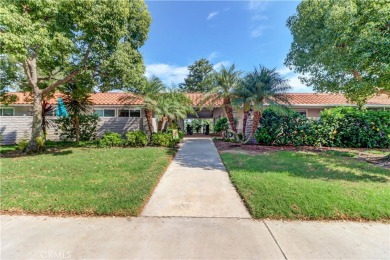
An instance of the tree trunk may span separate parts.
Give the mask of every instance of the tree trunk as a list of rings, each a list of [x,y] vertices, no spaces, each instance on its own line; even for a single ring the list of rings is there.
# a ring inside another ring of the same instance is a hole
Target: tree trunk
[[[260,120],[262,115],[261,111],[254,111],[253,121],[252,128],[250,134],[247,139],[244,143],[245,144],[249,142],[252,138],[258,127],[260,123]]]
[[[234,120],[233,114],[233,110],[231,105],[230,98],[224,98],[223,103],[224,101],[224,109],[230,124],[232,130],[234,135],[236,138],[237,140],[237,131]]]
[[[74,122],[75,130],[76,144],[79,144],[80,138],[80,130],[79,121],[79,117],[78,115],[74,115]]]
[[[154,131],[153,122],[152,114],[152,111],[151,111],[147,109],[145,109],[145,115],[147,120],[148,128],[150,132],[151,135]]]
[[[249,109],[245,108],[244,109],[243,114],[244,112],[243,119],[243,131],[242,129],[243,140],[245,140],[246,129],[247,121],[249,114]]]
[[[158,122],[158,126],[157,131],[162,131],[162,128],[164,120],[163,118]]]
[[[171,123],[172,123],[173,120],[170,118],[168,118],[164,127],[165,132],[166,131]]]
[[[33,109],[33,117],[32,128],[31,137],[28,145],[26,148],[26,152],[28,153],[37,152],[39,149],[36,139],[42,135],[42,95],[41,91],[37,91],[36,93],[34,90]]]

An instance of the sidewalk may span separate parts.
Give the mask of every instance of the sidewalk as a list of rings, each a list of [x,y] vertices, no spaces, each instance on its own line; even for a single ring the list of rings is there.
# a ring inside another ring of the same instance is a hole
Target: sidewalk
[[[81,217],[1,216],[1,259],[97,259],[186,259],[190,258],[213,259],[330,259],[390,259],[390,225],[376,222],[362,223],[354,222],[288,221],[252,220],[231,183],[225,168],[211,140],[203,138],[188,138],[184,143],[174,160],[164,175],[140,217],[136,218],[93,217],[89,218]]]

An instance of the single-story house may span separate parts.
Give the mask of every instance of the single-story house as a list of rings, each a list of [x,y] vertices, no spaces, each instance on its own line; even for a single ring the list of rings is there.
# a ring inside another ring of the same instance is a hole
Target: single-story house
[[[115,132],[123,134],[131,130],[140,130],[148,132],[148,129],[143,107],[143,99],[129,93],[117,92],[110,92],[106,93],[95,93],[91,95],[92,105],[92,112],[96,114],[100,117],[99,124],[99,134],[109,131]],[[32,121],[32,101],[29,93],[17,92],[11,93],[17,96],[16,102],[8,105],[0,105],[0,133],[2,137],[1,144],[10,144],[15,143],[22,138],[28,138],[30,134]],[[349,103],[343,95],[337,94],[296,93],[287,94],[291,108],[310,118],[318,118],[322,109],[340,106],[355,106]],[[212,108],[206,107],[198,111],[198,118],[208,118],[216,120],[220,117],[225,116],[221,100],[212,104]],[[390,109],[390,98],[385,94],[381,94],[368,100],[366,107],[369,109],[380,109],[385,110]],[[205,95],[201,93],[187,93],[186,95],[191,99],[194,107],[199,108],[201,101]],[[56,140],[60,137],[54,133],[54,129],[48,129],[48,139]],[[243,110],[234,110],[234,116],[239,119],[243,117]],[[54,105],[57,104],[57,98],[62,95],[56,94],[48,102]],[[238,131],[242,131],[242,120],[239,120]],[[194,115],[188,115],[188,118],[194,118]],[[182,121],[182,129],[184,125]]]

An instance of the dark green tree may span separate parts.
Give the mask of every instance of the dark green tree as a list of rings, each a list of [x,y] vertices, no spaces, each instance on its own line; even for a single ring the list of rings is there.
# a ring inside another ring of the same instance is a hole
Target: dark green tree
[[[288,18],[287,25],[293,36],[293,40],[290,50],[284,64],[297,72],[303,74],[302,81],[320,92],[332,92],[345,94],[347,98],[360,104],[364,104],[369,97],[378,93],[390,93],[390,5],[388,0],[350,0],[346,1],[332,0],[304,0],[298,5],[296,14]]]
[[[179,84],[179,89],[184,92],[200,92],[204,93],[210,91],[212,87],[208,79],[208,77],[213,70],[213,66],[207,59],[203,58],[202,59],[195,61],[192,65],[188,66],[189,73],[187,77],[184,79],[184,83]]]
[[[76,76],[82,73],[89,76],[96,86],[102,90],[131,88],[142,83],[144,79],[144,65],[139,49],[144,43],[147,37],[151,19],[146,5],[143,0],[116,0],[114,5],[112,1],[104,0],[73,0],[43,1],[29,0],[1,0],[0,5],[0,53],[7,55],[12,67],[19,69],[23,73],[5,73],[5,78],[16,81],[16,86],[26,82],[33,97],[33,119],[31,139],[27,148],[27,152],[38,151],[37,138],[41,136],[42,106],[42,97],[56,90],[59,86],[75,81]],[[15,80],[14,75],[23,75]]]

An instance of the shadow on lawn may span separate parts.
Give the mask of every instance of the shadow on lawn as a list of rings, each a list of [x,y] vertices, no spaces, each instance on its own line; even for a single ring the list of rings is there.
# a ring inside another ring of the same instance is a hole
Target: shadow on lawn
[[[313,179],[336,180],[340,180],[352,182],[378,182],[383,183],[390,182],[390,171],[369,164],[364,162],[360,162],[355,159],[343,157],[343,158],[320,154],[313,154],[290,152],[275,152],[277,153],[264,154],[257,160],[258,156],[251,156],[239,161],[234,168],[242,168],[246,171],[263,173],[268,172],[273,172],[277,173],[284,172],[288,172],[290,176],[294,176],[304,178]],[[249,163],[251,167],[246,167]]]
[[[355,182],[367,181],[372,182],[380,182],[384,183],[389,182],[390,172],[386,174],[386,170],[369,165],[362,162],[359,162],[351,158],[340,158],[329,156],[325,156],[306,154],[303,156],[299,154],[292,154],[301,157],[301,161],[297,158],[294,169],[288,171],[290,174],[298,177],[302,177],[312,179],[316,178],[330,180],[341,180]],[[370,173],[364,172],[367,165],[370,169]]]

